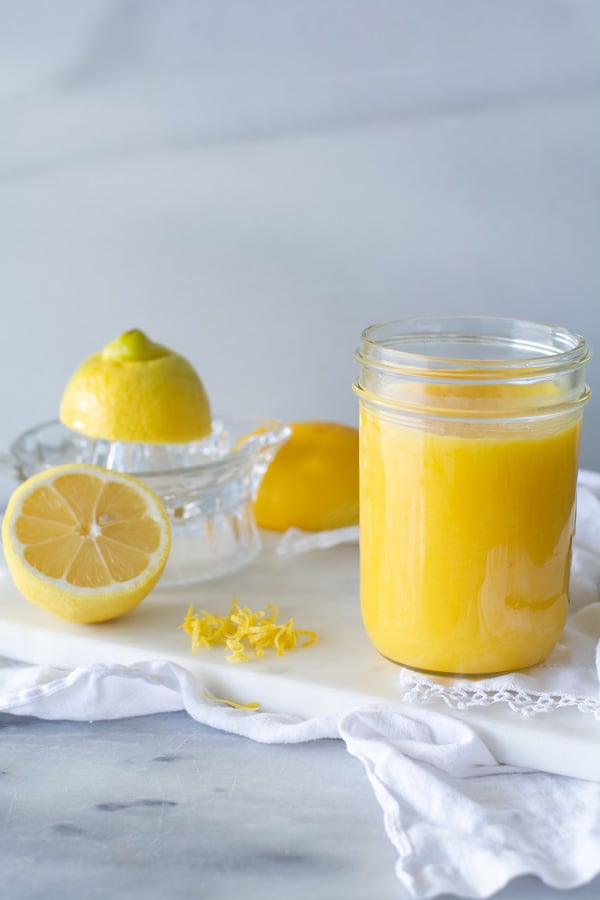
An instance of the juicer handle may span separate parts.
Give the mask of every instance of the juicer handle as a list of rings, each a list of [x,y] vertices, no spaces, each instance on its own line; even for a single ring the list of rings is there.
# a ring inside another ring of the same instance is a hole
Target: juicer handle
[[[9,479],[18,480],[19,478],[18,468],[14,459],[10,454],[0,451],[0,477]]]
[[[255,439],[257,443],[257,454],[250,468],[250,479],[251,493],[252,501],[256,499],[261,482],[266,471],[277,451],[289,438],[291,434],[291,429],[286,424],[278,428],[274,428],[259,435]]]

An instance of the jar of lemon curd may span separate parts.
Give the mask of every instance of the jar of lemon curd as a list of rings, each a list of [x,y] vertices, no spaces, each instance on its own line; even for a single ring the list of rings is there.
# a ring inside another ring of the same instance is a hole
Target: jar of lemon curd
[[[566,621],[581,420],[590,393],[583,372],[591,353],[584,339],[561,328],[519,320],[481,317],[412,318],[373,326],[363,332],[357,355],[361,370],[354,387],[360,402],[360,553],[362,618],[369,637],[381,654],[400,664],[437,673],[476,675],[499,673],[535,665],[545,658],[557,642]]]

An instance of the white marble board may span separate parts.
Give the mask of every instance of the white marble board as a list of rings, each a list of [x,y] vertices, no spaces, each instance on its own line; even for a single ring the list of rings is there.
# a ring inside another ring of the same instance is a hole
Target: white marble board
[[[241,702],[260,701],[261,708],[308,717],[345,710],[376,701],[400,702],[399,668],[380,656],[368,642],[360,621],[357,546],[346,545],[287,558],[277,557],[274,541],[268,539],[261,555],[250,567],[221,579],[191,587],[155,590],[136,610],[121,619],[99,625],[71,625],[28,604],[17,592],[3,564],[0,577],[0,656],[67,669],[96,662],[129,664],[150,659],[168,659],[202,676],[212,694]],[[600,781],[600,721],[572,709],[562,709],[528,719],[503,705],[460,711],[450,709],[441,701],[430,701],[431,706],[468,721],[485,739],[498,761]],[[236,665],[227,662],[222,647],[192,654],[189,638],[179,627],[190,604],[225,614],[234,595],[244,604],[256,610],[271,602],[279,608],[281,622],[293,617],[298,627],[317,631],[319,641],[311,647]]]

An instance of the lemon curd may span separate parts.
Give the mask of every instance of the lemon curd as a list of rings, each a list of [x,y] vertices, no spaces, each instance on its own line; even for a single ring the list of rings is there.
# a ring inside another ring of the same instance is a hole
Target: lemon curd
[[[387,658],[410,667],[446,674],[493,674],[536,665],[546,657],[558,641],[566,620],[582,407],[590,392],[572,373],[582,367],[569,363],[568,386],[557,364],[562,350],[553,351],[548,369],[541,351],[530,364],[517,361],[518,347],[505,364],[461,362],[456,350],[500,355],[499,344],[476,351],[470,345],[482,339],[463,336],[479,323],[460,319],[460,336],[453,335],[451,351],[436,334],[436,356],[433,361],[423,355],[393,358],[389,339],[382,355],[365,341],[358,354],[363,368],[355,389],[360,397],[360,522],[361,610],[366,631],[376,648]],[[510,320],[484,320],[485,329],[494,324],[501,330]],[[429,320],[407,320],[423,331]],[[421,338],[420,351],[426,348],[429,337]]]
[[[430,432],[386,422],[373,412],[361,411],[362,468],[361,473],[361,601],[364,624],[371,640],[384,656],[409,666],[444,672],[493,673],[536,664],[550,652],[563,630],[567,612],[570,552],[575,512],[574,500],[580,425],[574,424],[555,433],[491,437],[473,437]]]

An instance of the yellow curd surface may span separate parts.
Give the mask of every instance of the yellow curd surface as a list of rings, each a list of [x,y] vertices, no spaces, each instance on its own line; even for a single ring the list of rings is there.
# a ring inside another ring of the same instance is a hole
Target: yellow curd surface
[[[530,430],[474,432],[459,424],[436,425],[437,431],[400,424],[367,405],[361,405],[361,502],[360,506],[361,600],[363,620],[370,639],[383,655],[404,665],[439,672],[473,674],[497,673],[538,664],[549,653],[561,635],[567,612],[571,544],[574,525],[580,419],[561,426],[542,421],[530,425]]]

